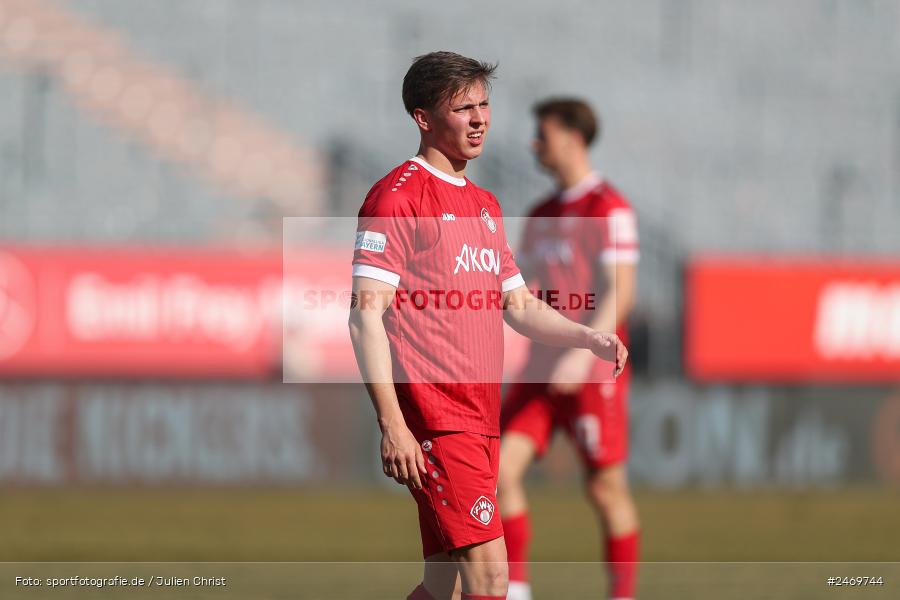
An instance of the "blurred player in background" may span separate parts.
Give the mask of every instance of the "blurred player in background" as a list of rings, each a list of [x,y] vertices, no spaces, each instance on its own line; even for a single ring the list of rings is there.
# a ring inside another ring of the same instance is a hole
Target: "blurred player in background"
[[[533,343],[521,378],[510,389],[503,406],[499,488],[499,500],[510,565],[509,600],[525,600],[531,597],[527,566],[531,526],[523,481],[528,466],[545,452],[557,427],[563,429],[573,442],[586,472],[586,492],[598,519],[604,539],[605,555],[609,568],[612,598],[633,598],[639,546],[639,521],[626,479],[627,437],[627,400],[629,368],[614,382],[604,383],[593,354],[576,349],[560,349]],[[534,146],[538,161],[555,179],[559,190],[531,211],[517,258],[527,282],[543,290],[557,290],[559,298],[590,292],[597,293],[594,311],[570,307],[562,313],[597,330],[615,331],[626,341],[626,319],[633,304],[638,253],[636,221],[628,201],[605,178],[591,168],[588,149],[598,133],[598,121],[588,104],[574,99],[552,99],[536,105],[537,135]]]
[[[624,366],[627,354],[615,334],[604,334],[567,319],[530,295],[507,243],[498,199],[465,178],[466,163],[480,156],[491,118],[488,93],[494,66],[448,52],[436,52],[416,58],[403,81],[403,102],[419,129],[421,141],[417,156],[401,163],[371,189],[360,211],[353,265],[353,295],[349,326],[357,361],[375,407],[382,434],[381,454],[384,474],[409,487],[417,503],[425,564],[424,580],[408,598],[415,600],[441,600],[459,595],[465,600],[505,599],[507,590],[507,557],[500,518],[495,513],[499,451],[500,407],[504,320],[518,332],[551,345],[584,348],[614,363],[617,375]],[[454,292],[461,297],[487,299],[468,310],[448,310]],[[422,291],[414,307],[409,303]]]

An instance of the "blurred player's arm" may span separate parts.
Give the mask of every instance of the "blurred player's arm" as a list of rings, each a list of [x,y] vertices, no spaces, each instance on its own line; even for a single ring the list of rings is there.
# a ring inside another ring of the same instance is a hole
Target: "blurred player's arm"
[[[627,350],[617,336],[613,333],[605,333],[570,320],[533,295],[527,287],[523,285],[503,293],[504,318],[507,324],[517,332],[539,343],[552,346],[588,349],[596,356],[616,364],[615,372],[616,376],[621,372],[627,359]]]
[[[615,331],[627,318],[633,306],[635,295],[636,271],[634,262],[603,263],[602,267],[606,272],[606,281],[612,282],[598,300],[597,307],[593,315],[586,325],[594,330],[605,331]],[[550,376],[549,387],[551,392],[562,394],[575,393],[588,378],[595,359],[591,353],[574,349],[560,357]]]
[[[392,376],[392,366],[389,342],[382,318],[384,313],[394,300],[396,288],[388,283],[365,277],[354,277],[353,281],[349,325],[350,335],[360,372],[374,406],[382,435],[381,454],[384,473],[399,483],[418,489],[422,489],[420,474],[427,474],[423,455],[416,440],[407,425],[400,409]]]
[[[599,299],[595,313],[587,323],[589,327],[603,331],[614,331],[626,321],[634,304],[635,293],[636,271],[634,264],[625,262],[606,263],[601,267],[605,270],[606,280],[611,282]]]

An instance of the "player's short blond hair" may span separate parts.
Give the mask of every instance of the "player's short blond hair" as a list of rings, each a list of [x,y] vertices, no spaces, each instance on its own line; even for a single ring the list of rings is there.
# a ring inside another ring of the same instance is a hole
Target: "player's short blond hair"
[[[403,80],[402,97],[405,109],[411,116],[416,108],[431,110],[444,101],[480,82],[488,88],[498,65],[480,61],[447,51],[436,51],[415,58]]]

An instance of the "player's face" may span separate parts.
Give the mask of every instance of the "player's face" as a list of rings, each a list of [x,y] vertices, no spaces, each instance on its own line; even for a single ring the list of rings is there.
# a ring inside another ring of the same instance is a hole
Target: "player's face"
[[[431,124],[433,128],[435,146],[451,160],[471,160],[480,156],[490,124],[491,113],[486,87],[479,82],[469,88],[458,93],[431,112]]]
[[[570,156],[581,139],[578,133],[563,126],[556,116],[549,116],[538,121],[536,135],[533,146],[537,160],[544,167],[551,171],[556,171]]]

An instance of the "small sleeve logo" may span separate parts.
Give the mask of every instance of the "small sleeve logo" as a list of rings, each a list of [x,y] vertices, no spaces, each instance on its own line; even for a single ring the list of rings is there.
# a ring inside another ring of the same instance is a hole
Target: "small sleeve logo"
[[[356,238],[355,249],[373,252],[383,253],[386,246],[386,236],[384,233],[367,231],[360,231],[356,233]]]

